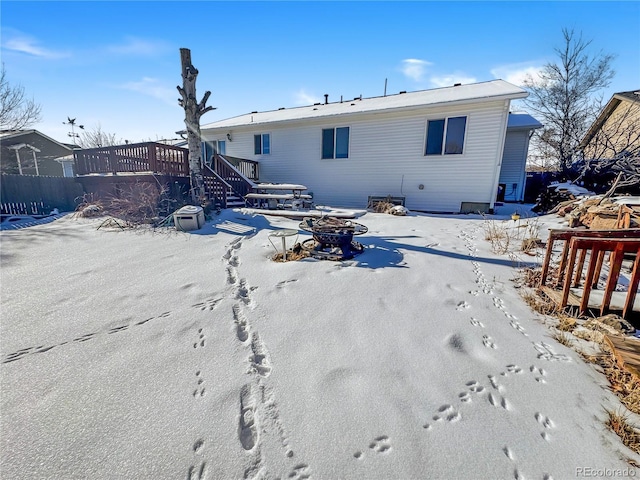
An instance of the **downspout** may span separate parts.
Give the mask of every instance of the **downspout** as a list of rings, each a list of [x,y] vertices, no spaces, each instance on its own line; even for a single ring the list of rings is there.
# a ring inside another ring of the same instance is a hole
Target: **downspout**
[[[528,152],[530,141],[535,131],[536,130],[532,130],[527,134],[527,138],[525,144],[525,164],[522,172],[521,191],[518,201],[524,202],[524,194],[526,190],[526,182],[527,176],[526,171],[526,167],[528,156]]]
[[[23,173],[20,159],[19,150],[20,149],[15,149],[16,154],[17,158],[18,167],[19,171],[19,175],[23,175]]]
[[[493,212],[497,195],[499,181],[499,177],[502,164],[502,160],[504,152],[504,148],[506,137],[506,131],[507,129],[510,100],[506,100],[505,103],[502,114],[502,126],[500,134],[500,143],[498,151],[497,158],[495,163],[496,165],[494,173],[494,180],[492,184],[492,190],[490,193],[490,203],[489,208],[491,212]]]

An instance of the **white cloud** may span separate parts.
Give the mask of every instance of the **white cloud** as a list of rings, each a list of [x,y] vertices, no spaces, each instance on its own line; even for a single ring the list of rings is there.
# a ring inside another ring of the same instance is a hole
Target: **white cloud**
[[[422,81],[426,72],[427,68],[433,64],[425,60],[415,59],[404,59],[402,62],[401,71],[405,76],[417,82]]]
[[[516,64],[507,65],[496,67],[491,70],[491,74],[496,78],[499,78],[518,86],[522,86],[526,77],[530,76],[536,79],[543,66],[541,65],[536,65],[532,63],[520,63]]]
[[[452,86],[457,83],[465,84],[476,83],[477,79],[462,73],[453,73],[444,75],[432,76],[430,79],[430,83],[435,87],[445,87]]]
[[[126,37],[124,43],[110,45],[106,48],[108,52],[123,55],[152,56],[162,53],[168,50],[169,46],[166,42],[162,41],[148,40],[129,36],[131,37]]]
[[[41,58],[50,59],[57,59],[71,56],[69,52],[51,50],[40,46],[35,38],[26,35],[15,31],[5,31],[2,44],[2,48],[9,51],[25,54]]]
[[[315,96],[306,92],[304,89],[300,89],[299,91],[294,94],[295,100],[295,104],[299,106],[310,105],[321,101]]]
[[[148,77],[144,77],[142,80],[129,82],[116,86],[118,88],[144,94],[160,100],[172,106],[178,106],[178,102],[179,94],[175,88],[170,88],[164,85],[157,79]]]

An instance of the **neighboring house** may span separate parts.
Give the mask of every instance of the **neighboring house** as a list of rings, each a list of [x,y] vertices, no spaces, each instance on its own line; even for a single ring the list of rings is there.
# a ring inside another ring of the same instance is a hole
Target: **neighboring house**
[[[624,92],[615,93],[606,105],[598,117],[593,123],[580,143],[579,147],[586,159],[610,159],[622,155],[640,155],[640,90]]]
[[[522,113],[510,113],[509,116],[500,172],[498,200],[517,202],[524,201],[526,177],[526,163],[529,145],[529,141],[535,129],[541,128],[543,125],[530,115]]]
[[[323,104],[264,112],[255,112],[201,126],[203,141],[213,150],[235,157],[259,161],[260,182],[303,183],[313,192],[315,203],[347,207],[366,208],[369,196],[403,196],[407,208],[422,211],[447,212],[490,211],[495,206],[509,116],[510,101],[527,97],[527,91],[501,80],[370,98],[359,98],[329,103],[326,95]],[[510,184],[518,183],[518,198],[524,186],[524,162],[522,173],[504,175]]]
[[[15,130],[13,131],[0,131],[0,172],[8,174],[50,176],[66,176],[63,163],[56,160],[73,154],[71,146],[60,143],[36,130]]]

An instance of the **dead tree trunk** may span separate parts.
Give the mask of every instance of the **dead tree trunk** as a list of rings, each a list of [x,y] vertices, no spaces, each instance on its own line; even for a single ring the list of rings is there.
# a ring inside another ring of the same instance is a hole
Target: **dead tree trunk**
[[[202,162],[200,120],[201,116],[207,112],[214,109],[212,106],[207,107],[206,103],[211,93],[210,91],[206,91],[203,97],[202,101],[198,102],[196,95],[196,79],[199,71],[191,64],[191,53],[189,49],[181,48],[180,51],[183,83],[182,87],[176,86],[181,96],[178,102],[185,110],[185,123],[187,131],[187,138],[189,153],[189,163],[191,186],[191,192],[192,200],[203,203],[205,199],[205,193],[204,182],[201,167]]]

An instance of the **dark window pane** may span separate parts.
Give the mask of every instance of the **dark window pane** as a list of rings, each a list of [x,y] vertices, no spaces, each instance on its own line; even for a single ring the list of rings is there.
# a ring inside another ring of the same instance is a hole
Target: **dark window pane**
[[[226,142],[224,141],[218,141],[218,144],[219,154],[224,155],[226,154]]]
[[[262,140],[263,154],[270,154],[270,135],[268,134],[263,134],[262,136]]]
[[[329,159],[334,158],[334,129],[322,129],[322,159]]]
[[[349,142],[349,127],[342,127],[336,129],[336,158],[348,158]]]
[[[261,135],[254,135],[254,154],[261,154]]]
[[[445,147],[445,154],[463,154],[463,147],[466,124],[466,117],[454,117],[448,119]]]
[[[445,120],[443,119],[441,120],[436,120],[428,121],[427,128],[427,137],[425,155],[438,155],[442,154],[442,146],[444,130]]]

